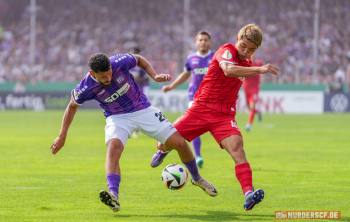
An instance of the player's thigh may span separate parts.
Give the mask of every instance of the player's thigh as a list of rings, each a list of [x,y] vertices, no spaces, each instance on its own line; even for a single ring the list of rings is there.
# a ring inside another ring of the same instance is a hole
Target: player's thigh
[[[239,152],[240,149],[243,149],[243,139],[241,135],[235,134],[236,135],[231,135],[221,140],[221,145],[228,153],[232,154],[236,152]]]
[[[195,115],[191,112],[186,111],[186,112],[176,120],[173,124],[174,126],[178,131],[181,135],[183,137],[190,142],[197,137],[203,134],[208,131],[209,131],[209,123],[208,119],[210,119],[210,117],[203,116],[203,113],[198,113],[198,115]]]
[[[130,138],[130,134],[132,134],[125,129],[119,126],[113,125],[106,125],[105,130],[105,142],[108,148],[113,147],[115,147],[119,149],[121,144],[123,146],[122,148],[124,148],[128,139]],[[119,140],[121,143],[120,145]]]
[[[135,113],[134,120],[133,120],[136,126],[137,124],[137,129],[141,131],[144,134],[155,139],[164,144],[167,138],[175,132],[177,132],[175,128],[162,113],[158,108],[152,106],[148,108],[141,111],[137,111],[137,113]]]
[[[242,135],[239,129],[235,120],[234,116],[228,115],[224,115],[218,116],[212,120],[211,127],[210,131],[214,138],[220,146],[222,148],[224,148],[222,144],[222,140],[233,135],[237,135],[241,137],[242,137]]]

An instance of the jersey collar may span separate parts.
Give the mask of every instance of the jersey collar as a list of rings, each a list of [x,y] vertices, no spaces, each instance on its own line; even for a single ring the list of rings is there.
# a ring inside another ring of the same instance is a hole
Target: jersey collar
[[[89,72],[88,74],[92,79],[98,83],[99,83],[97,79],[95,79]]]
[[[203,55],[200,54],[199,51],[196,52],[197,56],[203,58],[204,58],[210,55],[211,54],[211,50],[209,50],[207,54]]]

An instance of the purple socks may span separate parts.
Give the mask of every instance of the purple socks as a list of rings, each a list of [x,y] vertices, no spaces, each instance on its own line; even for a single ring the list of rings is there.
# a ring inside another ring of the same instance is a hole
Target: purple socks
[[[121,179],[122,178],[118,175],[111,173],[107,175],[107,178],[106,178],[109,190],[109,192],[113,193],[118,199],[119,190],[119,186]]]
[[[196,137],[196,138],[192,140],[192,144],[195,154],[196,157],[200,157],[201,156],[200,151],[201,145],[201,141],[200,137]]]
[[[195,181],[197,181],[202,178],[201,177],[198,171],[198,168],[196,164],[196,160],[194,158],[192,161],[188,162],[183,162],[183,163],[187,168],[190,173],[192,178]]]

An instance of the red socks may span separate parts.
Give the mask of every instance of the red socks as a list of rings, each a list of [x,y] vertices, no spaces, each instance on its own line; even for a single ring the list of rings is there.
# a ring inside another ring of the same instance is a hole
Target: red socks
[[[249,113],[248,122],[249,125],[251,125],[253,121],[255,113],[257,113],[255,109],[251,109]]]
[[[235,166],[235,171],[236,177],[240,183],[244,194],[248,191],[252,191],[252,172],[249,163],[244,163]]]

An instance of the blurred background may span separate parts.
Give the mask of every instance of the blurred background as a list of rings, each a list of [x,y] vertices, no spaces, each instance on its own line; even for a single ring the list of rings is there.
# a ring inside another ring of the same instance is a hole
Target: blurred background
[[[7,102],[8,93],[49,93],[68,92],[73,89],[89,70],[87,60],[94,53],[102,52],[109,56],[128,52],[131,47],[139,47],[142,55],[150,61],[157,73],[168,73],[175,77],[182,72],[187,55],[197,50],[194,43],[197,32],[204,29],[212,33],[212,51],[216,51],[218,47],[226,43],[235,43],[235,39],[240,28],[249,23],[256,23],[264,33],[263,43],[257,52],[257,58],[277,66],[281,70],[279,76],[265,75],[261,78],[261,90],[321,91],[325,102],[319,106],[326,106],[325,94],[340,93],[344,96],[338,99],[347,112],[348,106],[343,101],[350,98],[347,93],[350,80],[349,62],[350,58],[350,0],[344,0],[250,0],[240,1],[218,0],[107,0],[59,0],[0,0],[0,90],[1,94],[0,109],[9,109],[19,107],[26,108],[24,98],[17,106]],[[162,85],[150,81],[152,91],[158,91]],[[43,108],[48,108],[42,95],[32,94],[43,99]],[[186,89],[188,85],[184,84],[181,89]],[[50,108],[63,108],[59,105]]]

